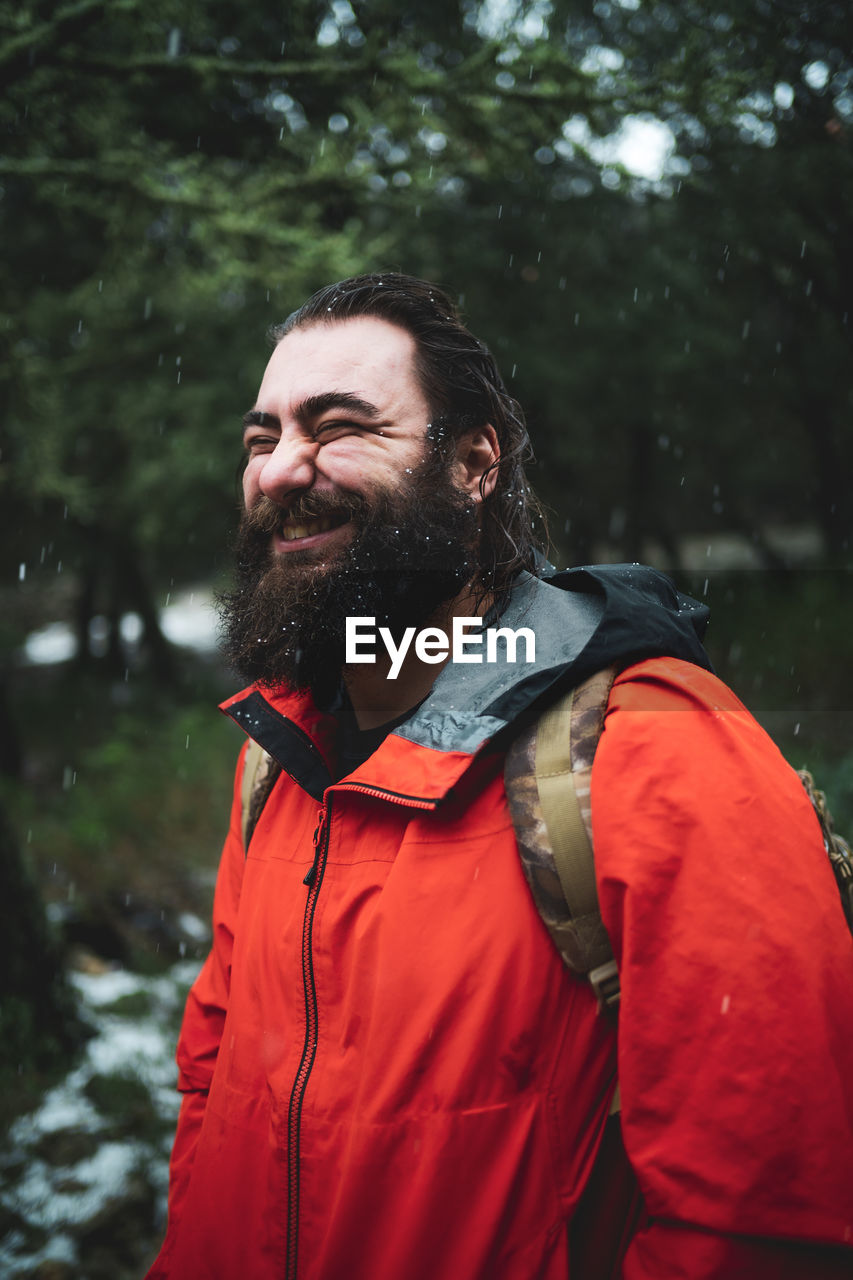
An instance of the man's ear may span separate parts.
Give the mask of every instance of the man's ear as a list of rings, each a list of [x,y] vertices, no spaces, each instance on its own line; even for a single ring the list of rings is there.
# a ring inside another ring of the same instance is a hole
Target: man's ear
[[[455,470],[457,481],[475,502],[481,501],[481,480],[486,476],[482,491],[482,497],[488,497],[493,491],[497,481],[497,463],[501,454],[496,431],[489,422],[463,433],[457,442]]]

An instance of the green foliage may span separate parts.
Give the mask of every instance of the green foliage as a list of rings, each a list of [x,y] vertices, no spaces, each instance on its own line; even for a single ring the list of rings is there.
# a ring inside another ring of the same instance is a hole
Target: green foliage
[[[84,1092],[102,1116],[113,1123],[117,1132],[136,1137],[141,1132],[147,1135],[152,1128],[160,1127],[168,1130],[172,1127],[169,1121],[164,1124],[144,1083],[134,1076],[120,1073],[99,1073],[92,1076]]]
[[[850,512],[848,332],[851,262],[845,223],[851,200],[849,12],[838,3],[782,11],[772,4],[563,4],[510,6],[501,22],[472,4],[294,3],[277,16],[248,5],[92,4],[0,6],[0,61],[11,84],[0,114],[6,144],[0,165],[6,421],[3,572],[8,582],[20,563],[76,575],[84,612],[139,608],[155,585],[211,572],[233,519],[238,420],[259,381],[265,329],[323,282],[364,268],[400,267],[441,279],[463,292],[471,322],[495,347],[531,415],[559,525],[569,518],[575,557],[611,524],[629,556],[651,535],[669,542],[684,529],[730,527],[752,530],[769,520],[819,520],[829,554],[846,557]],[[666,121],[677,146],[663,183],[633,179],[614,162],[591,158],[588,148],[633,112]],[[827,82],[806,78],[805,67],[826,64]]]
[[[101,1005],[100,1009],[103,1014],[117,1016],[134,1020],[142,1019],[151,1015],[153,1007],[151,996],[147,991],[139,990],[122,995],[111,1004]]]
[[[735,572],[682,576],[678,585],[711,605],[711,624],[705,641],[716,670],[773,737],[792,766],[811,770],[819,788],[825,791],[838,829],[849,839],[853,834],[853,753],[850,749],[849,707],[853,706],[853,670],[839,656],[843,640],[853,626],[853,595],[850,572],[826,570],[821,572]]]
[[[184,911],[209,920],[214,874],[227,823],[235,759],[242,735],[216,711],[217,685],[204,677],[166,693],[140,677],[118,686],[119,702],[106,695],[98,678],[67,683],[45,680],[42,674],[16,689],[16,698],[30,716],[29,757],[32,776],[27,785],[7,785],[6,792],[19,829],[25,834],[27,859],[44,896],[64,922],[68,939],[108,957],[154,971],[182,955],[195,956],[204,948],[185,938],[176,924]]]
[[[44,1018],[31,992],[27,990],[24,994],[4,997],[0,1011],[0,1036],[3,1046],[3,1053],[0,1062],[0,1079],[11,1073],[19,1075],[35,1071],[40,1073],[67,1068],[69,1060],[67,1029],[60,1024],[55,1030],[46,1027]],[[73,1021],[70,1000],[64,1011],[66,1023],[70,1025]]]
[[[217,844],[221,842],[235,752],[236,745],[230,726],[217,720],[212,707],[180,707],[153,722],[146,708],[120,715],[109,739],[79,752],[79,767],[74,770],[74,785],[64,791],[50,820],[45,816],[34,829],[33,841],[53,850],[78,847],[87,857],[102,860],[104,891],[122,887],[121,853],[125,847],[157,862],[151,869],[152,882],[159,883],[163,872],[179,858],[181,866],[210,863],[212,850],[206,839],[214,825]],[[41,825],[48,820],[52,823],[49,837]]]

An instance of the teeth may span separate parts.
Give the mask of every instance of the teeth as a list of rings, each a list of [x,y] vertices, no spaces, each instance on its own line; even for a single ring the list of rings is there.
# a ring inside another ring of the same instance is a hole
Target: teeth
[[[284,524],[281,531],[283,539],[289,541],[304,538],[328,531],[335,527],[333,519],[327,516],[302,524]]]

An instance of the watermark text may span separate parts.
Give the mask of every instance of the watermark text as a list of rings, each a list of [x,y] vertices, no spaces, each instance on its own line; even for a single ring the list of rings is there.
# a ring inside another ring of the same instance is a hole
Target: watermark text
[[[502,660],[516,664],[520,640],[524,642],[524,662],[535,663],[535,634],[531,628],[482,628],[481,617],[453,617],[451,637],[439,627],[427,627],[419,631],[412,627],[406,628],[398,645],[390,629],[383,627],[375,628],[375,617],[347,617],[345,633],[345,660],[347,664],[377,662],[377,634],[391,661],[388,678],[396,679],[413,643],[415,655],[423,662],[433,664],[441,663],[449,656],[454,663],[495,663]],[[502,657],[498,656],[498,643],[502,642]],[[485,639],[485,658],[483,653]]]

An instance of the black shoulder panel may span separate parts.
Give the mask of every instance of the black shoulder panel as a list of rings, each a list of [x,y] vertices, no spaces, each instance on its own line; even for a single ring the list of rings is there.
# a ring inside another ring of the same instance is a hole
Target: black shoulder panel
[[[307,734],[299,727],[272,708],[259,691],[253,690],[242,700],[227,707],[226,712],[249,736],[260,744],[301,787],[320,803],[325,790],[333,781],[323,758]]]

